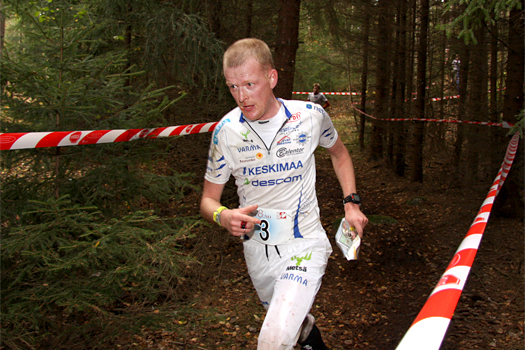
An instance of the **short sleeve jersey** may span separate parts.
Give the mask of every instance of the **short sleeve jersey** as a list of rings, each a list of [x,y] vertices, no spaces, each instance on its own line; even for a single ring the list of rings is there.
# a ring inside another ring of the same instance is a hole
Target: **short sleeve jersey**
[[[279,100],[284,106],[286,118],[270,145],[266,146],[246,120],[238,107],[227,114],[219,121],[212,135],[205,179],[213,183],[220,184],[226,183],[232,174],[234,176],[241,207],[256,204],[261,208],[288,210],[294,218],[294,237],[298,238],[305,237],[321,227],[315,185],[316,177],[314,152],[318,145],[329,149],[335,144],[338,135],[328,114],[319,106],[310,102],[300,101]]]
[[[308,101],[321,105],[323,105],[327,102],[327,98],[322,93],[314,94],[313,92],[308,94]]]

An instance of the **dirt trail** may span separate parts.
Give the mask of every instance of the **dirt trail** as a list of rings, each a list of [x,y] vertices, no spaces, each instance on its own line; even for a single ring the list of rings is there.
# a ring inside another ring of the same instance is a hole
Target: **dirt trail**
[[[430,180],[423,184],[414,184],[404,179],[394,177],[384,164],[368,162],[362,155],[353,155],[359,190],[363,198],[363,211],[375,220],[366,229],[359,260],[347,262],[333,241],[337,218],[342,217],[341,194],[328,157],[322,153],[317,156],[318,168],[317,188],[323,224],[329,235],[334,249],[319,293],[312,311],[330,349],[392,350],[396,348],[445,270],[472,223],[491,185],[473,186],[469,188],[454,187]],[[203,266],[188,273],[186,291],[194,313],[178,313],[173,320],[177,326],[175,331],[149,332],[146,328],[136,348],[171,349],[256,349],[256,339],[264,314],[246,272],[241,245],[218,228],[213,228],[193,249],[199,252]],[[523,324],[524,302],[524,236],[523,221],[491,217],[478,253],[441,350],[497,349],[516,350],[524,348]],[[396,222],[380,221],[382,217],[394,218]]]

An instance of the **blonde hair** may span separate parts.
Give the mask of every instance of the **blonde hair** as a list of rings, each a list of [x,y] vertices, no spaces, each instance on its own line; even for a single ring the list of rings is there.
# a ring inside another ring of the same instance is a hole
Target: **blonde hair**
[[[227,68],[235,68],[244,64],[249,58],[253,58],[265,68],[269,70],[274,68],[274,64],[272,54],[267,44],[261,40],[253,38],[246,38],[237,41],[230,45],[226,51],[223,58],[223,71]]]

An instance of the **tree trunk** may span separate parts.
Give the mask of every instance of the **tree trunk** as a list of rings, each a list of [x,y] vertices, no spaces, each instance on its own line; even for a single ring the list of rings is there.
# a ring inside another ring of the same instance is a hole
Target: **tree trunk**
[[[503,119],[511,123],[516,123],[518,114],[524,107],[524,70],[523,72],[525,51],[524,46],[524,25],[523,10],[514,9],[510,13],[510,20],[508,42],[508,50],[507,73],[506,88],[504,99]],[[494,205],[494,212],[501,216],[524,218],[524,150],[523,139],[521,139],[514,163],[511,169],[504,185],[496,198]]]
[[[399,80],[400,82],[399,76],[400,66],[404,64],[400,59],[400,35],[401,30],[400,26],[401,10],[401,3],[404,0],[395,0],[395,11],[394,32],[392,52],[392,63],[393,67],[392,72],[391,87],[389,105],[391,116],[396,116],[398,104],[395,102],[398,94]],[[387,143],[385,155],[388,166],[394,170],[394,152],[396,136],[399,132],[400,124],[396,122],[394,123],[388,123],[387,128]]]
[[[363,37],[363,62],[361,78],[361,95],[360,106],[362,111],[366,113],[367,89],[368,69],[368,65],[370,45],[369,39],[370,31],[370,4],[366,2],[363,9],[365,13],[364,14]],[[360,151],[364,151],[364,136],[366,116],[360,114],[359,144]]]
[[[407,60],[405,68],[406,70],[405,80],[407,85],[406,91],[407,101],[404,105],[405,115],[410,116],[414,114],[413,110],[414,104],[415,81],[414,77],[415,73],[414,69],[415,65],[416,37],[417,25],[418,20],[417,15],[418,11],[417,6],[417,0],[409,0],[409,23],[406,24],[409,31],[407,38],[408,41],[407,46]],[[405,123],[407,134],[406,142],[408,147],[409,140],[408,135],[411,134],[414,123]],[[410,158],[409,153],[406,158]]]
[[[377,5],[379,17],[378,20],[377,72],[376,77],[376,105],[374,114],[377,119],[372,119],[372,131],[370,153],[370,159],[377,160],[383,157],[383,152],[384,122],[381,121],[385,116],[388,111],[389,95],[388,91],[390,70],[389,68],[390,62],[388,55],[382,54],[390,51],[390,24],[389,26],[390,18],[388,0],[379,0]]]
[[[277,36],[275,50],[275,65],[279,75],[278,83],[274,90],[276,96],[286,99],[291,99],[292,95],[295,69],[295,64],[296,54],[298,47],[299,22],[300,16],[300,0],[281,0],[281,7],[279,12]]]
[[[253,8],[253,0],[247,0],[246,4],[247,8],[246,15],[246,37],[251,37],[252,29]]]
[[[0,0],[0,59],[3,58],[4,39],[5,35],[5,24],[4,7],[3,2],[4,1]]]
[[[395,72],[396,76],[395,78],[398,82],[397,92],[395,101],[395,118],[403,118],[405,109],[406,73],[406,60],[407,28],[407,0],[400,0],[399,25],[398,55],[399,67]],[[405,157],[406,149],[406,122],[403,121],[396,123],[393,160],[393,169],[395,174],[399,176],[405,176],[406,161]]]
[[[513,123],[517,122],[517,116],[524,107],[524,25],[523,10],[513,9],[510,14],[510,19],[508,41],[508,55],[507,68],[506,91],[504,95],[504,101],[503,116],[504,120]]]
[[[222,39],[222,27],[221,23],[222,17],[222,0],[206,0],[206,5],[208,12],[208,20],[210,24],[211,30],[215,35],[218,39]]]
[[[498,122],[498,84],[497,86],[498,78],[498,24],[493,24],[490,30],[491,34],[490,47],[490,71],[489,76],[490,86],[489,99],[490,97],[489,108],[489,121],[494,122]],[[501,136],[502,132],[501,128],[490,128],[491,138],[490,136],[491,144],[490,150],[493,150],[490,161],[491,166],[496,172],[501,164],[501,157],[500,152],[494,152],[494,150],[499,150],[501,147],[503,138]]]
[[[488,121],[487,108],[487,51],[484,26],[480,26],[474,33],[478,43],[471,46],[471,82],[470,89],[471,95],[469,101],[469,121]],[[480,160],[482,156],[483,147],[488,141],[487,136],[484,130],[477,126],[471,126],[467,135],[467,167],[466,178],[469,183],[476,182],[480,179]]]
[[[459,98],[457,104],[457,114],[459,120],[465,120],[466,103],[468,95],[467,94],[467,89],[469,80],[470,58],[470,50],[465,44],[461,43],[460,44],[462,48],[459,53],[460,65],[459,73],[460,71],[459,88]],[[463,147],[465,130],[465,125],[460,123],[457,128],[457,134],[454,146],[454,150],[452,163],[455,170],[455,175],[459,178],[461,175],[461,160],[463,151]],[[457,84],[454,76],[454,86]]]
[[[429,0],[422,0],[421,2],[420,33],[417,66],[417,93],[416,108],[417,118],[425,118],[425,101],[426,79],[427,46],[428,38],[429,6]],[[411,158],[410,179],[413,182],[423,182],[423,155],[424,135],[425,123],[416,121],[413,134]]]

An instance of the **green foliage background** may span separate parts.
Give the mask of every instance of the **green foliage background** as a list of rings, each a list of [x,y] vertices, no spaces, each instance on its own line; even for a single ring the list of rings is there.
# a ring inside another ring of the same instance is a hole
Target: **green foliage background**
[[[1,157],[2,177],[1,208],[1,295],[2,345],[12,349],[34,348],[61,338],[61,334],[77,335],[86,332],[104,333],[104,319],[118,313],[165,303],[179,298],[176,291],[180,283],[180,266],[196,263],[188,254],[180,251],[179,241],[190,238],[204,224],[197,214],[160,216],[169,205],[173,206],[188,193],[197,191],[194,174],[171,169],[169,159],[177,147],[171,139],[51,149],[47,148],[3,152]],[[2,132],[128,129],[177,125],[193,114],[184,112],[181,103],[194,106],[193,112],[205,109],[207,104],[222,105],[216,100],[224,97],[224,87],[219,84],[220,59],[223,48],[198,15],[186,12],[170,3],[60,0],[28,1],[4,0],[3,13],[6,17],[8,31],[2,52],[1,69],[2,98],[1,125]],[[100,336],[90,345],[93,349],[98,342],[107,345],[108,340]],[[130,42],[125,42],[130,25],[135,33]]]
[[[1,154],[1,232],[1,345],[11,349],[37,349],[46,344],[67,349],[81,338],[85,348],[110,348],[123,327],[138,326],[138,322],[114,324],[115,316],[182,300],[178,287],[185,282],[182,267],[196,266],[190,249],[181,249],[181,244],[208,228],[195,211],[185,211],[184,198],[199,198],[202,164],[199,158],[208,147],[208,139],[194,137],[190,141],[178,138],[149,140],[110,144],[8,151]],[[235,40],[247,36],[262,38],[274,47],[279,5],[277,0],[237,2],[190,0],[179,1],[103,0],[3,0],[1,11],[6,20],[6,34],[1,53],[1,132],[131,129],[190,124],[216,120],[234,105],[221,76],[221,60],[224,47]],[[360,81],[362,63],[360,35],[364,15],[360,9],[366,8],[361,1],[304,0],[301,5],[300,44],[296,59],[294,91],[311,91],[313,82],[321,83],[321,91],[357,91],[356,82]],[[485,19],[491,24],[507,8],[521,6],[517,0],[469,1],[466,11],[441,28],[468,41],[475,41],[473,29]],[[225,200],[235,201],[236,192],[226,187]],[[373,89],[376,78],[372,67],[367,84]],[[447,1],[448,8],[465,4],[462,0]],[[372,64],[377,58],[373,49],[368,60]],[[523,130],[523,116],[516,125]],[[439,47],[435,30],[432,38]],[[109,337],[93,337],[104,333]]]

